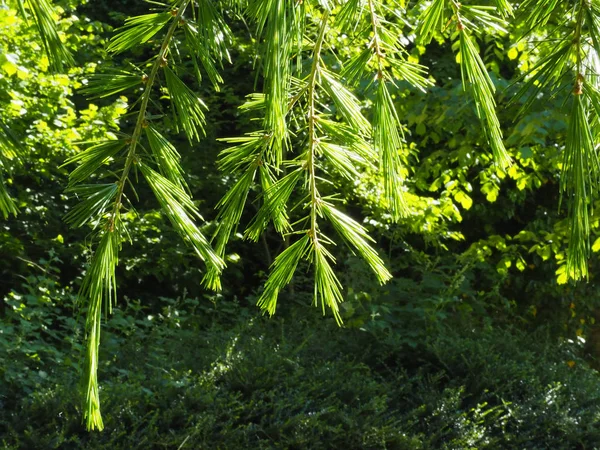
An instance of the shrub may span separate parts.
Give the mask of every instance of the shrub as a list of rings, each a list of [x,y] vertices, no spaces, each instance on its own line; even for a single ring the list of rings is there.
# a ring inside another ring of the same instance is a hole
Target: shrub
[[[540,448],[567,449],[599,446],[600,386],[597,374],[578,358],[580,347],[565,341],[559,346],[542,330],[533,335],[513,329],[469,325],[449,319],[423,333],[415,346],[406,345],[402,327],[409,329],[417,317],[406,313],[392,331],[366,332],[359,329],[338,329],[333,322],[291,307],[274,320],[254,316],[256,311],[232,302],[214,303],[187,298],[161,299],[162,309],[159,313],[131,300],[107,322],[101,370],[106,430],[101,433],[87,433],[80,422],[79,399],[76,393],[79,320],[67,319],[69,293],[62,302],[44,303],[15,292],[23,307],[9,309],[10,326],[3,329],[0,353],[8,363],[2,370],[0,432],[3,448],[26,449],[245,448],[360,448],[371,449]],[[22,291],[28,291],[38,280],[28,280]],[[47,325],[52,332],[31,332]],[[34,348],[39,358],[30,358]],[[28,339],[17,339],[27,331]]]

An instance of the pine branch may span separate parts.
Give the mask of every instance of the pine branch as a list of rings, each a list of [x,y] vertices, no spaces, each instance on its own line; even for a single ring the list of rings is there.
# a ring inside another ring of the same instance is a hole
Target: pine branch
[[[11,214],[15,216],[18,214],[18,209],[14,201],[10,196],[4,182],[4,176],[3,172],[6,171],[10,173],[9,168],[9,163],[15,160],[19,160],[22,152],[20,141],[13,133],[11,129],[0,120],[0,211],[5,219]]]
[[[170,44],[174,34],[185,11],[191,0],[181,0],[166,34],[163,39],[161,47],[145,83],[146,86],[142,95],[138,114],[134,130],[131,136],[129,147],[126,154],[126,159],[122,173],[117,184],[119,187],[117,194],[113,211],[110,220],[111,228],[122,206],[123,196],[126,183],[132,166],[136,157],[136,152],[143,129],[147,125],[146,116],[148,105],[159,69],[164,66],[167,59]]]
[[[488,142],[491,147],[495,163],[502,169],[506,169],[512,164],[511,159],[504,145],[502,132],[496,111],[496,103],[494,97],[495,87],[479,54],[468,31],[466,23],[473,24],[466,18],[465,14],[488,25],[500,20],[488,14],[486,10],[477,9],[473,7],[467,8],[455,1],[451,0],[451,4],[454,10],[459,34],[460,62],[463,90],[472,94],[474,101],[477,115],[480,120]]]
[[[299,24],[302,19],[302,3],[289,2],[276,0],[255,0],[249,2],[248,11],[257,23],[258,35],[263,37],[265,46],[263,71],[264,75],[265,108],[264,127],[271,136],[268,151],[266,155],[266,162],[278,169],[283,161],[284,150],[288,145],[288,131],[286,118],[290,87],[292,53],[294,49],[294,42],[293,35],[301,28]],[[299,42],[299,50],[302,42]]]
[[[279,192],[286,193],[276,203],[286,202],[301,173],[305,172],[308,192],[307,201],[309,210],[308,221],[308,229],[301,232],[306,234],[277,257],[271,268],[271,272],[258,303],[263,309],[271,315],[275,313],[279,292],[290,282],[300,260],[307,256],[314,266],[314,299],[316,304],[321,303],[324,312],[326,305],[332,311],[338,323],[342,324],[338,304],[343,300],[340,283],[332,269],[329,261],[335,261],[332,254],[326,249],[326,244],[330,242],[321,232],[318,225],[318,217],[322,216],[322,199],[317,187],[317,156],[320,140],[318,133],[319,114],[317,108],[318,90],[321,78],[326,76],[322,67],[321,55],[328,26],[329,12],[327,9],[321,17],[321,23],[312,54],[312,61],[305,91],[307,99],[306,119],[308,140],[306,150],[301,158],[299,169],[289,174],[277,184]]]
[[[191,0],[181,0],[178,9],[172,13],[172,22],[164,38],[159,52],[146,81],[146,86],[142,95],[135,127],[126,152],[124,168],[116,184],[117,188],[116,193],[106,189],[100,197],[102,204],[92,200],[96,206],[90,213],[97,212],[104,208],[107,195],[114,199],[112,210],[108,216],[101,241],[92,258],[91,264],[82,284],[81,295],[89,300],[90,304],[86,326],[87,344],[87,355],[85,372],[87,393],[85,399],[84,418],[88,430],[103,429],[100,407],[99,391],[97,378],[98,362],[98,355],[100,340],[101,306],[104,301],[109,308],[116,299],[116,289],[115,272],[118,261],[118,252],[121,238],[120,213],[123,203],[124,190],[129,177],[130,170],[137,157],[136,151],[146,122],[146,112],[154,84],[159,70],[166,60],[170,43],[187,6]],[[86,223],[84,219],[75,215],[73,221],[79,225]],[[100,165],[109,155],[102,152],[97,159]],[[120,46],[125,45],[121,38]]]
[[[384,198],[391,213],[393,220],[397,221],[408,215],[408,206],[404,195],[402,150],[404,146],[403,128],[396,111],[395,106],[386,84],[394,85],[398,79],[404,80],[423,92],[432,83],[425,78],[426,70],[423,66],[408,61],[406,50],[399,44],[401,33],[395,24],[386,21],[382,13],[387,7],[377,0],[367,0],[362,4],[355,0],[344,5],[338,16],[338,23],[344,33],[355,28],[362,14],[366,15],[368,26],[361,31],[368,40],[367,49],[360,53],[347,64],[342,73],[349,83],[358,84],[366,74],[372,77],[375,87],[375,100],[373,106],[373,144],[379,156],[379,165],[383,180]],[[439,7],[433,4],[432,8]]]
[[[320,200],[320,198],[317,187],[316,168],[316,153],[318,142],[318,138],[315,125],[317,117],[316,102],[316,92],[320,68],[321,51],[323,46],[329,13],[327,10],[322,18],[321,27],[315,45],[313,52],[313,59],[308,81],[307,95],[308,99],[307,122],[308,120],[308,149],[306,153],[306,167],[308,178],[310,201],[310,228],[308,232],[314,247],[319,246],[318,239],[317,216]]]
[[[589,221],[591,206],[598,191],[600,178],[600,162],[597,155],[590,123],[589,103],[597,103],[598,99],[592,87],[585,89],[586,79],[583,61],[585,51],[583,47],[583,29],[588,4],[587,0],[581,0],[577,13],[573,41],[573,50],[575,54],[575,64],[576,74],[573,91],[573,104],[568,126],[567,141],[563,158],[563,169],[565,176],[561,178],[561,201],[563,194],[567,196],[569,203],[570,233],[566,264],[566,273],[569,278],[575,280],[587,278],[588,274],[587,262],[590,256],[590,225]]]
[[[373,39],[370,45],[377,61],[377,72],[375,78],[378,84],[377,93],[374,108],[374,146],[380,154],[380,167],[383,173],[384,193],[387,203],[392,215],[393,220],[398,221],[408,214],[408,208],[402,188],[402,164],[399,153],[402,147],[404,139],[401,125],[397,116],[394,104],[385,84],[387,79],[392,79],[385,69],[386,54],[380,38],[380,19],[376,9],[374,0],[368,0],[371,28],[372,26]]]
[[[38,31],[45,52],[49,60],[51,69],[59,72],[64,70],[65,67],[73,64],[73,58],[70,52],[60,38],[54,17],[54,9],[51,3],[47,0],[17,0],[18,7],[25,20],[27,20],[26,8],[32,12],[34,22]]]

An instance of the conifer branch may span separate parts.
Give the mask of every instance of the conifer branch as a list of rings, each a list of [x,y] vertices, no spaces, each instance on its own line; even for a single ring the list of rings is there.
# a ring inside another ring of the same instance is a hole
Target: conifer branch
[[[384,62],[385,56],[382,49],[380,41],[379,32],[379,19],[375,9],[374,0],[368,0],[369,10],[373,35],[371,46],[374,51],[377,62],[377,74],[376,79],[383,80],[384,76]]]
[[[487,25],[494,26],[500,29],[501,20],[490,15],[486,12],[473,8],[468,9],[455,0],[450,1],[454,12],[459,36],[460,62],[463,90],[470,93],[473,97],[477,116],[480,120],[488,143],[492,150],[494,161],[500,169],[506,169],[512,164],[511,159],[504,145],[501,127],[496,111],[496,103],[494,96],[496,90],[483,61],[477,49],[467,26],[468,21],[466,15],[469,14]]]
[[[310,197],[310,227],[309,234],[314,246],[318,246],[318,238],[317,215],[320,200],[317,187],[316,168],[316,151],[318,143],[318,138],[315,125],[317,120],[316,99],[316,92],[320,70],[321,52],[327,27],[327,23],[330,12],[326,11],[323,16],[319,34],[315,42],[315,46],[313,52],[313,59],[309,76],[307,89],[308,103],[307,119],[308,123],[308,146],[306,162],[306,168],[308,172],[308,177]]]
[[[130,170],[136,158],[136,151],[144,126],[147,126],[146,113],[148,105],[156,78],[160,68],[166,64],[169,47],[174,34],[185,11],[191,0],[181,0],[178,8],[175,12],[174,17],[163,40],[161,47],[148,77],[145,81],[145,88],[142,94],[139,111],[129,147],[126,154],[126,158],[123,171],[117,183],[119,187],[116,197],[112,214],[109,220],[109,228],[112,230],[114,226],[114,222],[122,206],[122,200],[126,183],[129,175]]]
[[[96,429],[100,430],[104,428],[100,411],[99,385],[97,380],[98,362],[98,354],[100,342],[100,330],[102,302],[109,311],[116,298],[116,287],[115,270],[118,263],[118,254],[121,236],[120,213],[122,205],[125,186],[128,180],[130,170],[136,159],[136,151],[143,129],[147,125],[146,118],[146,111],[154,83],[160,68],[165,62],[171,40],[182,16],[191,0],[181,0],[179,7],[176,11],[172,11],[173,20],[165,36],[156,60],[146,81],[146,86],[141,98],[140,106],[135,127],[127,151],[123,170],[117,182],[117,192],[108,194],[114,195],[114,204],[106,224],[101,241],[92,258],[88,272],[84,279],[81,290],[82,294],[88,298],[90,305],[86,324],[87,344],[87,350],[85,374],[85,383],[87,392],[85,398],[84,418],[88,430]]]
[[[577,280],[588,277],[588,269],[587,264],[590,254],[590,223],[589,218],[594,197],[598,191],[600,167],[591,129],[588,107],[591,99],[587,98],[584,94],[592,95],[592,90],[586,89],[586,75],[583,65],[583,59],[585,52],[583,45],[583,28],[588,1],[581,0],[576,16],[572,42],[572,49],[575,53],[575,78],[572,93],[573,104],[569,120],[566,144],[563,159],[563,169],[566,175],[561,178],[561,197],[566,194],[569,205],[570,230],[566,263],[566,272],[569,279]]]
[[[403,145],[404,139],[401,125],[392,98],[387,89],[386,81],[393,78],[387,73],[384,63],[386,56],[380,37],[380,21],[374,0],[368,0],[369,12],[373,38],[370,45],[377,61],[377,72],[375,78],[378,85],[374,108],[375,112],[373,138],[375,147],[380,154],[380,167],[383,173],[384,194],[394,221],[399,221],[402,217],[406,217],[408,213],[408,208],[402,187],[402,163],[399,153]]]

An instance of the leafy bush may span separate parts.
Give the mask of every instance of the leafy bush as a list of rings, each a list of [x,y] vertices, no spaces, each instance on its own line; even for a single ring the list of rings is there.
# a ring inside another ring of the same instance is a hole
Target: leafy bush
[[[218,303],[190,298],[162,299],[158,312],[130,299],[107,320],[101,370],[106,430],[101,433],[85,433],[76,392],[79,363],[81,320],[71,319],[73,295],[60,289],[50,272],[46,278],[27,279],[19,292],[12,291],[7,323],[0,338],[0,355],[10,363],[2,368],[0,431],[3,447],[11,449],[255,448],[364,448],[368,449],[539,448],[589,448],[600,444],[600,379],[578,356],[580,347],[566,341],[557,346],[548,333],[529,334],[515,329],[468,324],[466,320],[439,318],[435,325],[416,330],[415,323],[423,323],[419,311],[404,311],[392,328],[373,329],[369,332],[354,328],[339,330],[331,320],[305,314],[307,310],[289,306],[274,320],[254,316],[254,310],[231,301]],[[416,345],[407,345],[406,330],[414,330]]]

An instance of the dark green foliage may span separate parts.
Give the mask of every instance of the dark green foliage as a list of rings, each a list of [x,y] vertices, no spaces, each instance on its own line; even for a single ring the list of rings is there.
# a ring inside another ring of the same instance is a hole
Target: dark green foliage
[[[543,330],[533,334],[490,326],[464,326],[452,320],[438,320],[436,327],[426,332],[417,311],[406,313],[392,333],[368,332],[353,329],[339,330],[332,321],[307,316],[304,310],[286,308],[276,320],[254,317],[253,310],[230,302],[215,305],[206,300],[161,298],[161,307],[155,313],[135,300],[115,312],[105,326],[103,352],[114,357],[100,357],[105,403],[104,433],[86,433],[80,419],[76,369],[79,365],[81,322],[65,317],[75,297],[61,290],[50,274],[28,280],[10,296],[10,308],[0,340],[0,354],[10,355],[12,363],[2,368],[0,391],[0,441],[5,449],[84,448],[88,449],[195,448],[325,448],[411,449],[494,448],[552,449],[592,448],[600,443],[600,379],[574,354],[579,351],[574,344],[553,342]],[[406,331],[417,333],[417,347],[405,346]],[[32,283],[47,288],[42,296],[32,288]]]

